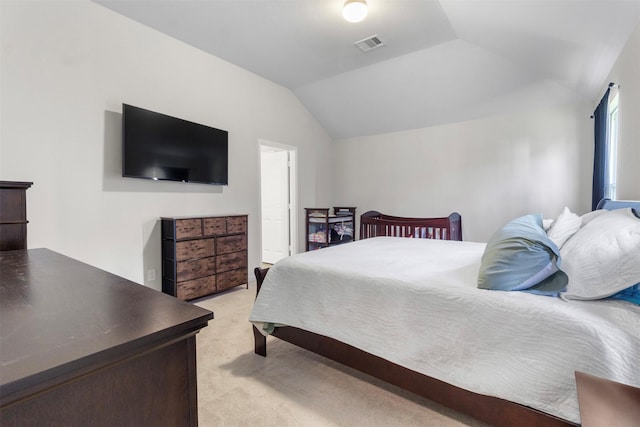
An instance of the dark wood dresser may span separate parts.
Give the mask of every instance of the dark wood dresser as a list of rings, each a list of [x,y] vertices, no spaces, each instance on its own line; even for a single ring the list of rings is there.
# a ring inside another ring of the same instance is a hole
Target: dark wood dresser
[[[0,181],[0,251],[23,249],[27,249],[27,226],[28,222],[26,214],[26,190],[32,186],[33,182]]]
[[[197,426],[196,333],[214,317],[212,312],[168,296],[91,266],[46,249],[0,251],[0,423],[3,427],[16,426]]]
[[[247,215],[227,215],[223,216],[189,217],[162,217],[162,260],[163,276],[162,291],[183,300],[190,300],[223,291],[236,286],[248,283],[247,238]]]

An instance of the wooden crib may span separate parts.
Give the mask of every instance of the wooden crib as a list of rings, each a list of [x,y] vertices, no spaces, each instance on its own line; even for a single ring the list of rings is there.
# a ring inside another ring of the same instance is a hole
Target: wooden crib
[[[379,236],[386,236],[420,238],[462,241],[461,215],[456,212],[451,213],[448,217],[434,218],[420,218],[400,217],[383,214],[377,211],[369,211],[361,215],[360,220],[360,239]]]

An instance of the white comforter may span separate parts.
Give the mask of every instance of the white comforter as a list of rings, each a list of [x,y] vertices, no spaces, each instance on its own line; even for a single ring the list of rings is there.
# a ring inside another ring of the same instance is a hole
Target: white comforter
[[[265,322],[289,325],[334,338],[400,365],[471,391],[507,399],[579,423],[579,415],[574,372],[581,371],[640,387],[640,307],[624,301],[569,301],[526,293],[480,290],[475,286],[484,243],[384,237],[378,237],[296,255],[282,260],[270,269],[249,319],[260,329]]]

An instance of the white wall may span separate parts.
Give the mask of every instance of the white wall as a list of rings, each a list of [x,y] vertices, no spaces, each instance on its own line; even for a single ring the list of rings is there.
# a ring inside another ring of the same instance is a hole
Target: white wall
[[[357,205],[359,214],[372,208],[396,215],[441,216],[457,209],[462,215],[465,240],[485,241],[497,227],[515,216],[536,211],[552,218],[566,205],[580,213],[590,207],[592,155],[592,105],[567,107],[334,142],[334,151],[329,137],[289,90],[150,29],[87,0],[27,2],[1,0],[0,5],[0,180],[35,181],[28,191],[29,247],[47,247],[142,283],[145,271],[154,267],[160,274],[160,236],[157,217],[171,215],[249,213],[249,266],[259,263],[259,138],[299,147],[299,223],[304,224],[303,207]],[[147,181],[120,177],[120,112],[125,102],[230,131],[230,186],[224,187]],[[619,198],[639,199],[640,165],[640,63],[640,29],[635,30],[607,80],[621,83]],[[299,247],[303,247],[304,227],[299,225]],[[146,284],[159,290],[160,279]]]
[[[457,210],[462,216],[463,240],[486,241],[496,229],[511,219],[527,213],[540,212],[547,218],[555,218],[566,204],[572,211],[583,213],[590,209],[592,157],[592,123],[589,117],[588,104],[571,107],[557,107],[544,110],[395,133],[336,141],[334,145],[335,171],[334,192],[337,204],[357,206],[359,213],[374,209],[391,215],[424,217],[445,216]]]
[[[618,178],[617,198],[625,200],[640,200],[640,195],[640,22],[623,49],[604,84],[607,85],[610,81],[620,84],[619,95],[619,119],[618,148],[619,152],[618,161]],[[596,99],[593,104],[594,110],[601,99]],[[602,93],[606,90],[603,86]]]
[[[158,218],[162,216],[243,213],[249,214],[249,267],[258,266],[260,249],[259,138],[298,147],[299,181],[299,207],[329,205],[332,199],[330,177],[331,139],[289,90],[153,30],[87,0],[28,2],[2,0],[0,4],[2,50],[1,55],[0,180],[34,181],[27,194],[29,248],[46,247],[141,283],[148,269],[157,269],[158,280],[144,284],[157,289],[161,287],[160,234]],[[123,102],[229,131],[230,165],[229,185],[225,187],[148,181],[121,177],[121,106]]]
[[[461,212],[463,221],[463,236],[465,240],[486,241],[496,229],[514,217],[527,213],[540,212],[547,218],[555,218],[565,205],[579,214],[590,210],[593,166],[593,121],[589,118],[600,98],[587,105],[557,106],[543,110],[402,132],[336,141],[334,145],[335,172],[334,193],[335,204],[357,206],[360,214],[371,209],[395,215],[425,217],[446,215],[453,211]],[[640,199],[640,77],[640,22],[617,59],[603,87],[611,81],[620,83],[619,118],[618,199]]]

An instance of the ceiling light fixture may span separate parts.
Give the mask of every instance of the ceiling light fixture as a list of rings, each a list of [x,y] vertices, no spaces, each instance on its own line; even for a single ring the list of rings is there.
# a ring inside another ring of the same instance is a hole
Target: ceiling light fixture
[[[367,13],[367,7],[366,0],[346,0],[344,4],[343,11],[343,16],[346,21],[353,23],[360,22],[366,17]]]

